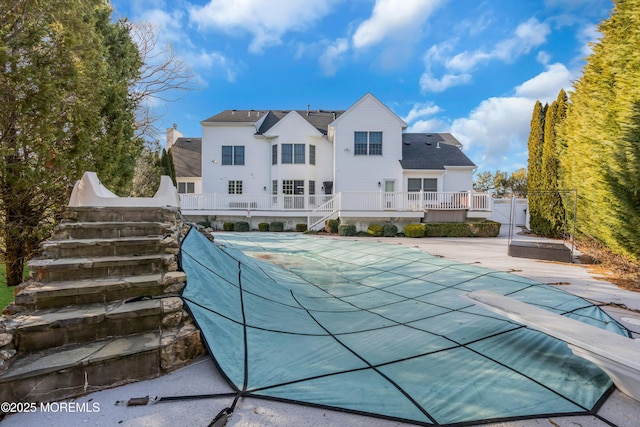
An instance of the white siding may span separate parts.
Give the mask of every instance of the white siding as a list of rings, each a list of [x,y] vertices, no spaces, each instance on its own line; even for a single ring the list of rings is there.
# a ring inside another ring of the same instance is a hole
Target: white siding
[[[323,181],[332,181],[333,159],[331,145],[326,138],[295,111],[291,111],[264,135],[270,138],[270,151],[273,145],[278,145],[278,161],[276,165],[271,165],[271,151],[269,152],[270,180],[278,180],[278,193],[282,191],[282,180],[305,180],[305,194],[308,194],[308,182],[311,180],[316,182],[316,194],[322,194],[321,188]],[[282,164],[282,144],[305,144],[305,164]],[[316,165],[309,164],[310,145],[316,146]],[[271,192],[271,184],[268,187]]]
[[[335,161],[334,182],[334,192],[363,191],[381,191],[378,182],[383,184],[384,180],[396,180],[396,191],[404,191],[404,183],[402,183],[402,170],[399,162],[402,157],[402,132],[403,124],[401,120],[378,102],[372,96],[365,96],[335,122],[334,157]],[[382,155],[354,155],[354,135],[356,131],[381,131],[383,136]]]
[[[471,167],[467,168],[457,167],[459,168],[451,167],[447,167],[446,175],[444,177],[444,183],[442,191],[447,192],[451,192],[470,191],[473,187],[473,172],[474,168]]]
[[[202,188],[204,193],[219,193],[226,194],[228,190],[228,180],[243,181],[243,194],[265,194],[264,186],[270,189],[270,169],[271,159],[270,144],[262,138],[254,136],[255,128],[252,123],[241,125],[204,125],[202,141]],[[236,146],[243,145],[245,149],[245,166],[231,165],[222,165],[222,147],[227,145]]]

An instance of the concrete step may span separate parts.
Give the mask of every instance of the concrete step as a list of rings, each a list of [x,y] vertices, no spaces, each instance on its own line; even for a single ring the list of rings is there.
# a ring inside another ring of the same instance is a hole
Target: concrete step
[[[186,281],[186,273],[176,271],[163,274],[157,274],[120,278],[102,278],[46,283],[30,282],[15,295],[15,310],[20,312],[64,307],[72,305],[85,305],[99,303],[106,303],[121,300],[126,300],[143,297],[170,296],[177,296],[182,290]]]
[[[100,238],[107,239],[132,237],[155,236],[163,236],[172,234],[171,223],[151,222],[96,222],[61,222],[54,231],[52,238],[56,240],[73,239],[96,239]]]
[[[167,297],[167,298],[136,300],[129,302],[119,302],[43,310],[17,315],[10,318],[11,326],[14,332],[14,348],[20,352],[33,352],[71,344],[77,344],[117,336],[124,336],[156,330],[163,326],[171,327],[180,323],[183,317],[183,306],[182,299],[178,297]]]
[[[96,278],[116,278],[163,273],[178,270],[174,254],[150,254],[135,256],[136,255],[100,257],[49,259],[38,258],[27,262],[33,280],[43,283],[48,283],[60,281],[78,280]]]
[[[19,402],[47,402],[75,397],[96,391],[132,382],[153,378],[187,364],[205,352],[200,339],[200,333],[191,322],[161,331],[157,330],[125,337],[111,338],[94,342],[17,356],[11,367],[0,376],[0,401]]]
[[[64,219],[70,222],[176,222],[176,218],[180,215],[178,208],[166,207],[67,207],[64,214]]]
[[[130,237],[82,239],[48,240],[42,243],[41,250],[43,258],[64,258],[87,257],[118,256],[123,255],[144,255],[165,252],[166,243],[163,244],[163,236],[144,236],[142,237]]]

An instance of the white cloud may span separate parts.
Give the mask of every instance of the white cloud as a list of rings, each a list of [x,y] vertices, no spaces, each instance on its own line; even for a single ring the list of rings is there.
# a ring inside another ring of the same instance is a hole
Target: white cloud
[[[330,44],[319,58],[319,62],[324,75],[327,76],[334,76],[336,73],[338,65],[341,61],[344,53],[348,50],[349,45],[347,39],[339,38],[335,42]]]
[[[453,49],[455,41],[451,40],[439,45],[432,46],[425,54],[425,71],[420,79],[420,86],[423,92],[441,92],[451,87],[469,83],[472,77],[470,73],[481,63],[497,59],[506,62],[512,62],[518,57],[529,52],[536,47],[542,45],[550,32],[549,24],[539,22],[536,18],[532,18],[522,23],[516,28],[512,37],[499,41],[492,50],[486,51],[481,49],[474,51],[464,51],[452,56],[446,54]],[[441,77],[437,77],[433,69],[439,67],[444,69]]]
[[[192,6],[189,11],[191,22],[195,23],[200,29],[215,29],[223,31],[229,34],[240,33],[250,33],[253,37],[248,50],[253,53],[260,53],[267,47],[280,44],[282,35],[291,31],[303,31],[331,12],[331,7],[335,0],[316,0],[312,1],[302,0],[210,0],[205,6]]]
[[[442,92],[451,87],[459,86],[468,83],[471,79],[471,75],[467,73],[461,74],[444,74],[442,77],[438,78],[428,72],[424,72],[421,76],[419,81],[420,87],[423,92]]]
[[[415,103],[409,113],[404,117],[402,119],[404,122],[409,124],[419,118],[431,116],[441,111],[440,107],[431,103]]]
[[[518,86],[514,90],[514,96],[504,97],[493,97],[482,101],[467,117],[454,119],[449,130],[465,145],[465,150],[474,160],[482,170],[492,170],[509,165],[510,169],[515,170],[522,164],[526,164],[527,142],[530,129],[530,121],[536,100],[549,103],[556,99],[557,95],[561,88],[570,89],[572,75],[564,65],[558,63],[547,66],[546,70]]]
[[[559,91],[563,87],[566,91],[571,85],[571,81],[574,76],[571,73],[562,63],[556,63],[548,66],[546,70],[529,80],[516,87],[515,91],[516,95],[525,98],[535,100],[539,100],[543,103],[547,102],[549,103],[556,99]]]
[[[352,41],[354,48],[365,48],[376,44],[389,37],[396,38],[412,37],[418,31],[422,25],[443,2],[443,0],[376,0],[371,17],[360,24],[353,35]]]

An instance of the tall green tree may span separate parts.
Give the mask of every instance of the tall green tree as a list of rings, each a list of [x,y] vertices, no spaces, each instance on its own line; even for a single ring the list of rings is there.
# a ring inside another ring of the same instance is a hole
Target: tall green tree
[[[561,237],[565,231],[565,206],[563,202],[563,193],[559,190],[558,177],[559,171],[558,166],[560,153],[557,135],[558,128],[563,122],[566,116],[568,98],[566,92],[561,89],[556,100],[549,106],[546,112],[544,126],[544,139],[542,148],[541,173],[539,185],[540,193],[535,193],[530,196],[538,200],[540,218],[536,218],[537,233],[549,237]]]
[[[21,283],[24,262],[40,241],[49,234],[57,213],[66,203],[70,186],[86,170],[95,170],[107,186],[119,188],[122,177],[130,174],[139,142],[127,138],[134,123],[134,106],[127,94],[128,86],[140,65],[138,54],[122,23],[110,21],[111,8],[104,0],[14,0],[0,5],[0,143],[0,212],[3,217],[4,256],[8,286]]]
[[[544,139],[545,119],[548,106],[543,106],[541,102],[537,101],[533,110],[528,141],[528,180],[527,184],[528,188],[529,200],[530,224],[532,231],[539,233],[545,228],[545,223],[543,215],[544,205],[542,200],[534,195],[539,193],[542,189],[543,182],[542,161]]]
[[[640,100],[640,15],[640,0],[615,0],[611,17],[598,25],[603,37],[593,47],[593,53],[588,59],[582,77],[575,82],[565,122],[560,128],[559,137],[566,150],[560,160],[562,186],[568,188],[576,188],[578,193],[576,227],[580,235],[595,239],[613,251],[636,260],[640,260],[639,192],[640,162],[638,107]]]

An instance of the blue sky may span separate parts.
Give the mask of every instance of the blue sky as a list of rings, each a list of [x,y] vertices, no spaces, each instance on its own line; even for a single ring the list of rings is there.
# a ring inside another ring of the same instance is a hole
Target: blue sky
[[[150,22],[158,29],[162,46],[168,42],[195,74],[197,89],[181,93],[175,102],[157,106],[161,129],[177,124],[184,136],[201,137],[200,121],[226,109],[307,109],[346,109],[369,91],[409,124],[408,132],[450,132],[464,144],[464,151],[479,167],[477,172],[501,170],[510,172],[527,165],[527,140],[534,101],[553,102],[560,89],[570,90],[572,84],[581,74],[585,59],[590,53],[589,43],[598,40],[597,24],[608,17],[612,8],[611,0],[196,0],[112,0],[117,15],[136,22]]]

